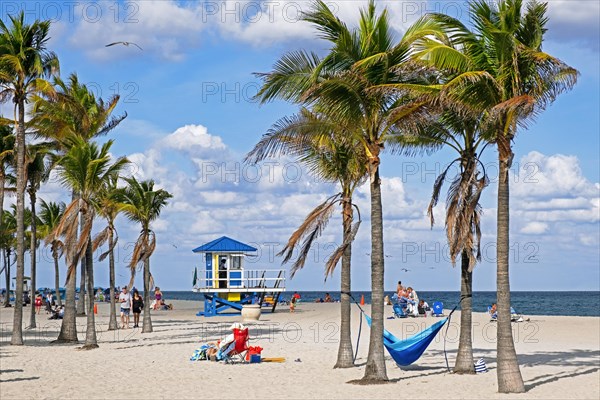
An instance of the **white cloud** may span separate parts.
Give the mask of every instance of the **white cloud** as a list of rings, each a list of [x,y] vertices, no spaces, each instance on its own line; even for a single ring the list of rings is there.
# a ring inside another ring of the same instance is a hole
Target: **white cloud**
[[[126,1],[122,3],[96,2],[91,13],[87,4],[76,4],[75,9],[75,27],[70,33],[69,44],[93,59],[104,62],[122,58],[139,58],[149,56],[180,62],[191,51],[198,48],[208,39],[215,38],[240,41],[258,47],[268,47],[278,43],[295,43],[299,40],[314,40],[318,34],[312,25],[300,20],[300,15],[310,9],[311,1],[283,0],[278,1],[238,0],[226,0],[214,2],[178,2],[170,0],[150,0],[146,1]],[[377,1],[379,13],[387,6],[390,16],[391,27],[397,32],[404,30],[409,24],[428,11],[444,11],[458,17],[463,12],[457,7],[435,7],[431,9],[411,1],[402,0],[398,1]],[[339,0],[326,2],[335,13],[351,27],[355,26],[361,9],[368,4],[367,0],[348,1]],[[135,43],[144,48],[143,52],[133,45],[105,47],[108,43],[122,41]],[[57,25],[61,38],[71,21],[59,21]]]
[[[554,0],[548,2],[548,14],[549,20],[548,29],[548,37],[557,41],[578,42],[582,43],[598,52],[600,41],[600,2],[596,1],[580,0]]]
[[[200,156],[207,151],[209,152],[214,151],[225,150],[226,147],[223,143],[220,137],[208,134],[208,129],[201,125],[185,125],[163,139],[160,144],[173,149],[182,150],[195,156]]]
[[[525,225],[520,231],[521,233],[528,234],[540,234],[545,233],[548,229],[548,224],[540,222],[530,222]]]

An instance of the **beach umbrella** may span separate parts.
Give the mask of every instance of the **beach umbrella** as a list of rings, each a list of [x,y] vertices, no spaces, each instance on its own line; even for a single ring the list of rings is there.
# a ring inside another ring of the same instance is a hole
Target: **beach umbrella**
[[[193,278],[193,281],[192,286],[195,286],[197,281],[197,267],[195,267]]]

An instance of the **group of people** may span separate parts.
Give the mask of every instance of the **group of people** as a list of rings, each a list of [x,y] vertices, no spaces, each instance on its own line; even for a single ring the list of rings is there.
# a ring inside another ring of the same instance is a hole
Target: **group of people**
[[[319,298],[314,301],[317,303],[327,303],[334,302],[334,301],[330,295],[330,293],[325,293],[325,294],[324,298]]]
[[[134,328],[138,328],[139,326],[140,315],[144,307],[143,299],[136,288],[133,289],[131,294],[125,285],[119,295],[118,300],[120,304],[121,329],[128,329],[130,321],[130,313],[133,313],[134,321]],[[156,287],[154,294],[154,300],[150,307],[153,310],[172,310],[173,308],[172,304],[165,304],[162,292],[161,292],[159,287]]]
[[[407,287],[403,286],[401,281],[398,281],[397,289],[391,300],[388,296],[385,303],[391,305],[393,300],[407,315],[416,317],[419,316],[425,316],[430,309],[429,305],[423,299],[419,299],[417,292],[411,287]]]

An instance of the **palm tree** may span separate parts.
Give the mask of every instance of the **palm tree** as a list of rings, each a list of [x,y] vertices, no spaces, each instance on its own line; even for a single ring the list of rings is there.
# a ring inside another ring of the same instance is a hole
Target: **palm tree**
[[[26,184],[25,169],[25,104],[34,93],[52,93],[52,86],[42,78],[49,76],[58,72],[58,60],[55,54],[47,50],[46,46],[51,22],[35,20],[31,25],[25,24],[25,15],[22,10],[18,16],[9,16],[11,26],[6,25],[4,21],[0,19],[0,100],[12,99],[14,105],[16,138],[17,216],[17,274],[16,297],[11,345],[23,345],[22,330],[23,311],[22,306],[23,289],[22,284],[24,276],[24,253],[25,249],[24,238],[24,192]]]
[[[351,336],[351,306],[349,294],[351,290],[351,246],[360,224],[360,219],[353,227],[353,206],[352,197],[355,189],[365,181],[367,173],[363,150],[359,143],[346,143],[348,137],[353,137],[347,134],[338,122],[327,118],[326,114],[316,114],[304,109],[298,115],[278,121],[247,156],[246,160],[256,164],[268,157],[291,155],[296,157],[310,168],[312,174],[330,182],[340,183],[341,192],[330,197],[312,211],[298,229],[293,233],[285,247],[279,254],[284,256],[284,263],[290,260],[302,240],[300,255],[292,267],[291,276],[303,267],[312,244],[319,237],[338,203],[342,206],[342,216],[343,236],[342,245],[337,248],[327,262],[325,270],[325,279],[332,274],[341,256],[341,312],[340,341],[337,361],[334,368],[346,368],[354,366]]]
[[[67,244],[66,254],[67,266],[67,276],[73,274],[81,257],[86,257],[87,289],[87,318],[86,339],[83,348],[88,349],[98,348],[97,343],[93,308],[94,304],[93,256],[91,234],[96,207],[96,195],[106,182],[117,177],[129,161],[125,158],[121,157],[112,162],[109,151],[113,141],[109,140],[100,147],[95,142],[89,142],[77,137],[73,137],[71,149],[60,159],[58,172],[62,184],[78,194],[79,198],[72,201],[70,205],[66,208],[63,216],[54,232],[54,241],[62,236]],[[77,240],[74,239],[78,228],[78,216],[81,220],[83,229]]]
[[[11,260],[11,255],[13,252],[16,245],[16,217],[15,213],[12,213],[7,210],[3,210],[0,216],[3,222],[3,228],[0,232],[0,248],[3,252],[4,264],[3,270],[4,269],[6,281],[6,296],[4,300],[4,307],[10,307],[10,271],[12,263]]]
[[[499,167],[497,218],[497,296],[498,318],[497,330],[498,391],[504,393],[517,393],[525,391],[515,351],[510,320],[509,249],[509,186],[508,175],[514,155],[512,148],[512,143],[520,126],[524,126],[528,120],[542,111],[560,95],[575,86],[578,72],[560,60],[542,51],[543,36],[545,32],[547,4],[531,1],[524,7],[522,0],[502,0],[492,4],[479,0],[471,3],[469,15],[475,29],[471,31],[459,21],[446,15],[434,14],[428,17],[432,23],[430,27],[429,36],[438,38],[430,41],[422,54],[436,60],[436,64],[453,71],[456,77],[448,84],[447,97],[463,104],[465,108],[485,112],[482,129],[494,131],[492,142],[497,146]]]
[[[335,119],[355,128],[350,132],[362,146],[366,157],[365,165],[369,173],[371,201],[371,306],[372,322],[368,357],[363,382],[387,381],[383,343],[384,261],[380,166],[380,155],[386,146],[393,150],[398,146],[402,130],[410,129],[412,121],[422,119],[426,104],[404,96],[390,96],[375,88],[382,85],[404,82],[421,81],[420,75],[411,70],[410,48],[406,37],[395,43],[389,23],[387,9],[378,15],[374,2],[370,1],[368,7],[362,10],[358,28],[351,29],[334,15],[325,3],[317,1],[310,12],[303,15],[303,19],[316,27],[320,38],[327,40],[332,45],[329,54],[321,60],[317,55],[299,51],[286,54],[275,65],[274,71],[259,75],[265,82],[256,96],[262,103],[277,98],[307,105],[318,104],[319,109],[326,109]]]
[[[52,257],[54,261],[55,275],[55,288],[58,307],[62,306],[62,300],[60,294],[59,259],[63,255],[64,246],[63,242],[53,237],[52,233],[58,225],[64,213],[66,206],[64,202],[57,203],[51,202],[47,202],[42,199],[41,204],[40,219],[42,223],[40,230],[41,236],[45,238],[46,242],[45,244],[51,246]]]
[[[131,221],[140,223],[142,229],[134,247],[132,258],[129,265],[131,272],[129,287],[133,286],[135,274],[138,265],[143,264],[144,276],[144,309],[142,333],[148,333],[153,332],[149,306],[150,296],[149,292],[154,283],[150,270],[150,258],[156,246],[156,239],[155,234],[151,227],[151,223],[159,217],[162,209],[173,195],[163,189],[154,190],[154,180],[137,181],[135,177],[125,178],[127,186],[119,191],[118,196],[122,211]]]
[[[118,201],[118,195],[119,191],[117,187],[118,179],[112,178],[105,182],[104,186],[98,194],[96,202],[97,206],[97,213],[105,219],[109,225],[95,236],[93,243],[93,249],[94,251],[108,241],[108,250],[100,255],[99,261],[103,261],[108,254],[109,260],[110,309],[109,324],[108,330],[114,330],[118,329],[116,316],[115,281],[115,268],[114,249],[118,242],[118,235],[114,224],[117,216],[121,210]]]
[[[46,159],[49,149],[44,143],[34,145],[30,145],[27,149],[26,160],[26,171],[27,189],[30,199],[31,218],[30,229],[31,234],[30,241],[31,282],[32,292],[35,293],[36,283],[36,251],[38,246],[37,229],[37,223],[38,219],[36,212],[37,191],[39,190],[41,183],[47,180],[49,175],[50,169],[46,164]],[[31,309],[29,330],[36,327],[35,314],[35,307],[32,307]]]
[[[104,135],[116,127],[127,115],[111,116],[119,100],[119,96],[112,97],[106,102],[102,99],[97,99],[89,88],[80,82],[76,74],[71,74],[66,81],[56,77],[54,84],[58,88],[54,97],[36,97],[32,111],[33,113],[32,124],[40,135],[54,141],[59,155],[65,153],[72,145],[72,138],[76,137],[88,141],[96,137]],[[81,279],[80,286],[81,300],[78,304],[80,309],[76,310],[75,296],[76,286],[76,271],[68,276],[68,280],[66,284],[66,299],[65,316],[62,322],[58,342],[77,342],[75,314],[84,314],[85,272],[85,258],[81,259]],[[79,197],[79,193],[73,192],[72,197],[73,201]],[[78,236],[76,231],[73,240]]]
[[[0,127],[0,216],[3,211],[5,193],[6,169],[7,165],[13,164],[14,146],[15,138],[13,134],[12,129],[8,124],[2,124]],[[0,231],[2,228],[2,221],[0,217]]]

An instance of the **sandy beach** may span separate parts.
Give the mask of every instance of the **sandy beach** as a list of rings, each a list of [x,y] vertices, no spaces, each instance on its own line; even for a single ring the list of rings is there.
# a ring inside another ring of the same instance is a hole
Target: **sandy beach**
[[[200,344],[227,335],[229,324],[242,320],[239,315],[209,318],[195,316],[199,303],[176,300],[174,311],[153,311],[154,333],[142,335],[139,329],[107,331],[109,305],[100,303],[97,322],[100,349],[79,352],[76,345],[54,345],[49,342],[56,338],[61,322],[49,320],[44,312],[38,316],[38,329],[25,331],[25,347],[10,346],[10,330],[12,326],[12,309],[0,309],[0,391],[3,399],[143,398],[148,399],[173,398],[246,398],[334,399],[449,398],[598,399],[600,395],[600,319],[596,317],[527,316],[531,321],[513,324],[516,346],[527,392],[520,395],[497,394],[495,350],[496,326],[483,314],[474,314],[473,357],[484,359],[490,372],[471,376],[453,375],[446,371],[443,334],[439,335],[420,359],[412,366],[401,369],[387,356],[388,384],[368,386],[347,383],[362,377],[367,355],[369,327],[363,322],[356,369],[333,369],[337,354],[339,327],[339,304],[301,303],[295,314],[290,314],[285,306],[273,314],[263,314],[260,322],[250,324],[251,345],[264,347],[262,357],[285,357],[286,362],[237,365],[204,361],[191,362],[189,358]],[[399,337],[406,337],[436,321],[430,318],[385,320],[386,328]],[[454,313],[447,333],[446,346],[449,362],[453,365],[458,343],[459,313]],[[353,308],[353,342],[355,346],[360,314]],[[79,340],[84,340],[85,317],[78,317]],[[386,308],[386,315],[391,315],[391,308]],[[26,322],[30,310],[26,308]]]

